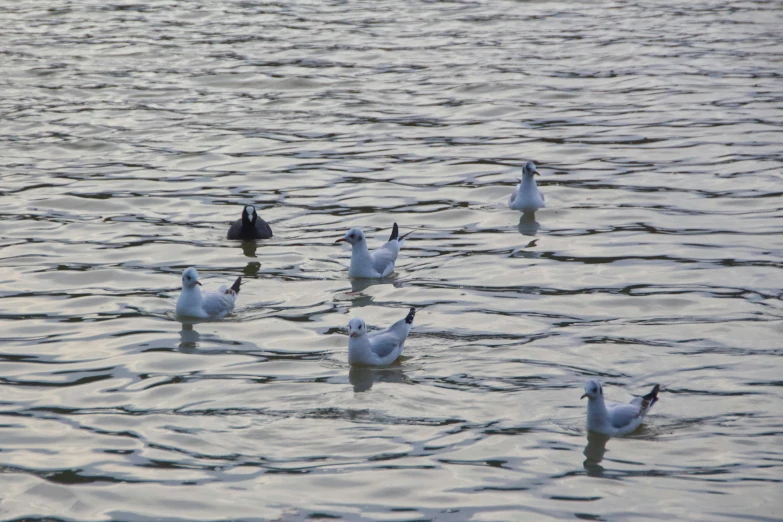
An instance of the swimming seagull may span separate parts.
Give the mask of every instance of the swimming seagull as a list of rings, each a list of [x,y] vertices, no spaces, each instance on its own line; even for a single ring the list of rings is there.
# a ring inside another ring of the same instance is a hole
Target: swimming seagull
[[[519,184],[512,194],[509,200],[509,208],[522,211],[524,213],[532,213],[546,206],[544,196],[538,188],[534,176],[539,174],[533,161],[528,161],[524,166],[522,172],[522,177]]]
[[[231,225],[227,234],[227,239],[234,240],[243,240],[266,239],[273,237],[273,234],[269,224],[259,217],[254,206],[248,204],[243,210],[241,219],[237,220]]]
[[[381,332],[368,334],[365,322],[360,318],[356,317],[351,319],[349,323],[349,339],[348,360],[349,364],[358,364],[380,366],[391,364],[399,357],[403,349],[404,343],[410,331],[415,314],[415,308],[410,308],[408,315]]]
[[[585,392],[581,398],[588,397],[587,420],[587,430],[610,436],[622,436],[631,433],[641,425],[644,417],[656,402],[660,387],[657,383],[649,394],[641,397],[636,397],[628,403],[605,403],[601,383],[595,380],[590,380],[585,385]]]
[[[401,247],[409,233],[399,237],[398,225],[395,221],[388,243],[370,253],[368,249],[364,233],[358,228],[354,227],[347,232],[344,237],[336,240],[335,242],[346,242],[352,245],[351,264],[348,273],[349,277],[358,278],[382,278],[392,273]]]
[[[238,294],[240,290],[241,277],[237,278],[230,289],[223,285],[216,291],[201,291],[201,283],[198,278],[198,274],[195,268],[189,267],[183,273],[182,278],[183,288],[177,303],[176,310],[177,315],[204,319],[213,318],[221,318],[233,311]]]

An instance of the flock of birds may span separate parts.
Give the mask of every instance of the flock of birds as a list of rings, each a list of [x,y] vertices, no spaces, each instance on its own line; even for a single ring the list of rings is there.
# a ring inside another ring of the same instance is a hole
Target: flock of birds
[[[411,308],[406,316],[382,331],[370,333],[363,319],[355,317],[348,324],[348,362],[353,365],[386,366],[397,360],[401,354],[415,317],[415,309]],[[588,398],[587,417],[587,430],[610,436],[622,436],[635,431],[641,424],[646,414],[657,400],[659,386],[655,385],[651,392],[641,397],[636,397],[628,403],[613,403],[604,401],[602,385],[594,379],[586,383],[583,398]],[[400,235],[398,226],[395,222],[389,240],[379,248],[370,251],[364,234],[361,229],[354,227],[336,241],[350,244],[352,248],[351,260],[348,276],[352,278],[374,279],[386,277],[394,271],[395,263],[408,234]],[[190,267],[182,273],[182,291],[177,303],[176,314],[182,317],[205,319],[223,318],[233,311],[240,290],[241,276],[230,287],[222,286],[216,291],[202,291],[196,268]],[[545,200],[533,177],[539,174],[533,162],[527,162],[523,168],[521,180],[509,199],[509,208],[529,214],[545,207]],[[254,240],[271,238],[273,234],[270,226],[259,217],[253,205],[243,208],[242,217],[231,225],[226,238],[233,240]]]

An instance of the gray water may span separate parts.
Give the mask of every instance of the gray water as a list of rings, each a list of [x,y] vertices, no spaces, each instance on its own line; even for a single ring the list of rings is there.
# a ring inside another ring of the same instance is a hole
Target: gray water
[[[783,11],[779,2],[671,1],[617,2],[444,2],[385,0],[373,2],[38,2],[4,2],[0,8],[0,190],[0,297],[0,518],[47,517],[71,520],[616,520],[780,521],[782,468],[783,195]],[[591,378],[601,379],[607,399],[626,400],[660,382],[661,396],[643,428],[624,440],[586,437],[581,387]],[[387,369],[351,369],[347,363],[346,322],[355,315],[380,328],[404,316],[409,305],[419,310],[401,362]],[[351,226],[362,226],[372,247],[385,241],[395,220],[410,235],[391,279],[367,284],[348,280],[349,249],[332,243]],[[173,315],[182,269],[196,265],[207,289],[244,277],[236,312],[222,321],[183,325]],[[529,221],[505,206],[524,160],[536,160],[548,206]],[[252,202],[277,234],[256,246],[224,240],[228,225]]]

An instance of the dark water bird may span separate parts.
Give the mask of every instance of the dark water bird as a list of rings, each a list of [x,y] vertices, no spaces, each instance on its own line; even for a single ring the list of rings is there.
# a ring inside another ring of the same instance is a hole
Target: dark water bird
[[[272,231],[268,223],[259,217],[254,206],[248,205],[243,210],[241,219],[237,220],[231,225],[227,234],[227,239],[234,240],[244,240],[267,239],[273,237]]]

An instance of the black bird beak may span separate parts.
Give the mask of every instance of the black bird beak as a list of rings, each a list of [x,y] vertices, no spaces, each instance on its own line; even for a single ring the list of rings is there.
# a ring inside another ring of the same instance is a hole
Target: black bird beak
[[[580,400],[586,398],[584,397],[588,397],[587,393],[583,394],[580,398]]]

